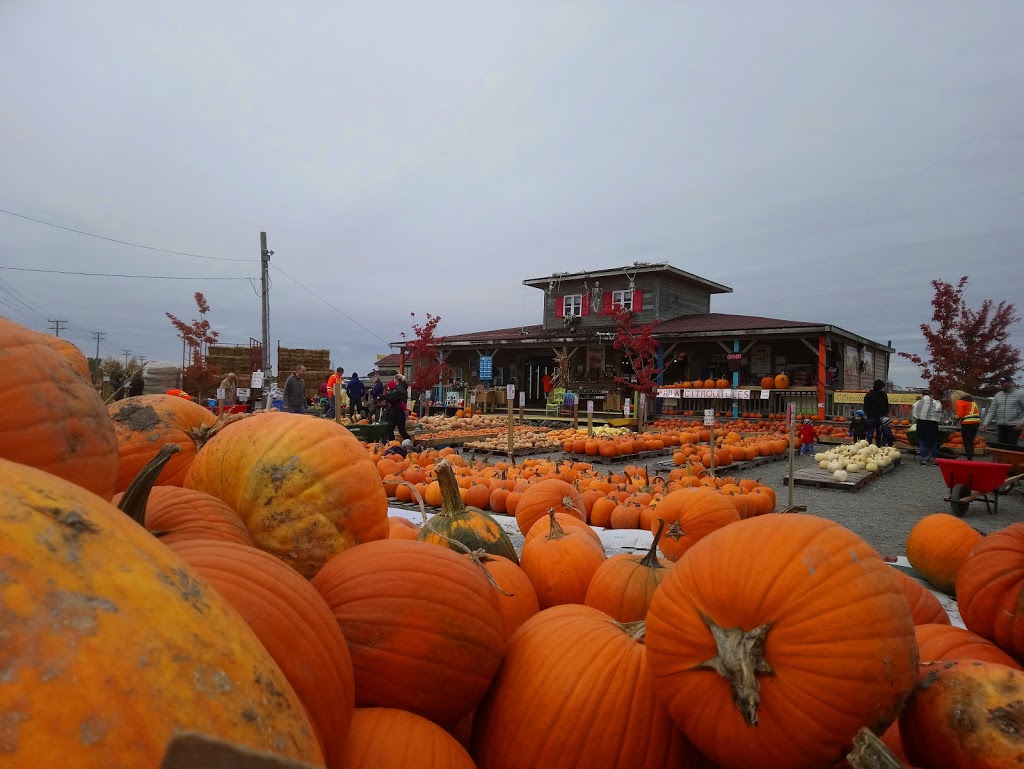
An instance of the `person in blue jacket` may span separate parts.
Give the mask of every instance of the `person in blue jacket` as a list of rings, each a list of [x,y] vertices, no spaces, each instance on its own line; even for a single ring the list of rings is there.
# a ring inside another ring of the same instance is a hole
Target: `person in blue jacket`
[[[362,402],[366,389],[365,385],[359,378],[358,373],[354,373],[345,387],[346,392],[349,398],[349,417],[353,418],[356,412],[362,413]]]

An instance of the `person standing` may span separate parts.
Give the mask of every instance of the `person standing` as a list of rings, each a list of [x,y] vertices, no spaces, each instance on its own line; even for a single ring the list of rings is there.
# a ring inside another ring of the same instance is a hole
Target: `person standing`
[[[972,395],[965,394],[956,403],[956,415],[960,423],[962,439],[966,460],[974,460],[974,443],[980,427],[981,418],[977,404]]]
[[[888,416],[884,416],[881,420],[880,425],[880,441],[878,445],[882,447],[889,447],[894,446],[895,440],[892,428],[892,418]]]
[[[880,427],[881,419],[889,414],[889,403],[887,394],[885,390],[885,381],[881,379],[876,379],[873,384],[873,388],[864,396],[864,412],[867,425],[867,440],[880,446],[881,434]]]
[[[812,424],[811,419],[804,419],[799,431],[799,437],[801,441],[800,452],[801,455],[808,454],[813,454],[814,450],[814,442],[818,439],[818,435]]]
[[[1009,376],[1005,376],[1000,379],[1000,391],[994,395],[986,412],[982,425],[983,430],[993,423],[997,426],[997,439],[998,443],[1016,446],[1024,426],[1024,391],[1014,387],[1013,378]]]
[[[379,374],[376,372],[373,374],[374,378],[370,393],[372,403],[375,404],[384,396],[384,385]]]
[[[117,372],[111,378],[111,385],[113,389],[113,397],[115,401],[123,399],[126,395],[125,378],[121,372]]]
[[[849,433],[854,442],[856,442],[867,439],[867,421],[863,410],[857,410],[850,422]]]
[[[916,419],[919,450],[920,464],[924,465],[929,463],[934,464],[938,456],[938,430],[941,408],[939,404],[926,394],[915,404],[912,410],[912,416]]]
[[[349,401],[349,419],[353,418],[356,412],[362,413],[362,400],[366,390],[365,385],[359,378],[358,374],[354,372],[345,388]]]
[[[304,414],[306,410],[305,388],[304,375],[306,370],[304,366],[299,365],[286,381],[283,394],[283,398],[286,411],[291,413]]]
[[[138,369],[134,374],[128,385],[128,395],[131,397],[143,395],[144,391],[145,381],[143,377],[141,369]]]
[[[390,405],[391,413],[387,435],[389,441],[394,439],[394,435],[396,428],[404,439],[412,440],[406,428],[408,386],[406,378],[400,374],[396,374],[393,380],[387,384],[384,400]]]
[[[337,367],[335,373],[329,377],[326,384],[328,404],[327,409],[322,416],[331,419],[335,418],[336,410],[336,398],[335,394],[336,384],[343,380],[344,371],[343,367]]]
[[[218,389],[224,389],[224,398],[219,400],[219,405],[221,409],[228,408],[234,405],[236,401],[237,390],[236,385],[236,374],[232,372],[228,374],[220,383]]]

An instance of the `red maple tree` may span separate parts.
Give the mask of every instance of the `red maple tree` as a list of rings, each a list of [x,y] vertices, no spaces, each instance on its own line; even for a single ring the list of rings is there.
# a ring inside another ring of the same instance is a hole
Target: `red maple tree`
[[[1021,363],[1021,352],[1007,341],[1009,327],[1020,320],[1013,303],[1002,301],[997,304],[991,299],[984,300],[977,311],[968,307],[963,295],[968,283],[968,276],[963,276],[956,285],[940,280],[930,281],[934,289],[931,324],[924,324],[920,327],[926,343],[928,358],[905,352],[898,354],[919,366],[922,379],[926,380],[933,394],[956,389],[975,394],[987,395],[997,391],[999,377],[1013,375]]]
[[[610,308],[603,310],[601,314],[610,317],[616,325],[616,337],[612,343],[613,348],[624,354],[632,369],[636,381],[620,376],[615,377],[616,383],[632,390],[638,394],[643,393],[650,397],[660,386],[656,379],[663,369],[656,365],[657,341],[652,335],[656,322],[640,326],[634,325],[632,312],[619,305],[614,305]]]
[[[412,338],[401,332],[401,338],[410,340],[406,343],[407,361],[413,367],[412,389],[416,392],[425,392],[438,384],[448,368],[441,357],[441,347],[447,337],[438,337],[435,332],[442,317],[427,313],[425,324],[412,323]],[[409,313],[415,319],[415,313]]]
[[[206,352],[209,345],[215,343],[219,337],[218,332],[212,330],[211,325],[205,316],[211,311],[207,301],[201,292],[195,292],[194,299],[201,318],[190,323],[186,323],[169,312],[165,313],[172,323],[188,352],[188,358],[191,362],[183,368],[183,389],[195,388],[196,396],[201,399],[203,388],[215,387],[220,381],[220,372],[217,367],[208,365],[206,358]]]

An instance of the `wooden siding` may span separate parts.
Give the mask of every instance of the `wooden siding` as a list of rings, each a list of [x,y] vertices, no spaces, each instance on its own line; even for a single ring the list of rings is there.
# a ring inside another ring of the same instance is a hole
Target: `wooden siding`
[[[641,324],[649,323],[655,320],[666,320],[682,314],[700,314],[710,312],[710,293],[702,286],[684,281],[668,279],[663,275],[641,274],[636,277],[635,288],[642,292],[643,308],[639,311],[634,307],[634,322]],[[545,329],[565,328],[564,319],[555,316],[555,301],[561,297],[583,293],[584,281],[575,280],[564,282],[545,297],[543,325]],[[612,324],[608,318],[600,315],[602,308],[600,300],[595,307],[592,301],[589,315],[581,317],[575,324],[576,329],[609,328]],[[600,282],[601,296],[610,291],[629,290],[629,281],[626,275],[603,278]],[[587,288],[592,290],[595,284],[590,280]]]

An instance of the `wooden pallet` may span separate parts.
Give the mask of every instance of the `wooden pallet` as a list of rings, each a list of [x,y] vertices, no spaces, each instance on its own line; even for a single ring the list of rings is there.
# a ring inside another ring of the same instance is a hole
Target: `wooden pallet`
[[[525,448],[514,449],[512,453],[514,457],[520,457],[541,454],[547,454],[561,451],[561,447],[529,447]],[[465,447],[463,452],[468,452],[474,457],[508,457],[508,453],[507,449],[503,450],[493,449],[482,449],[469,447]]]

